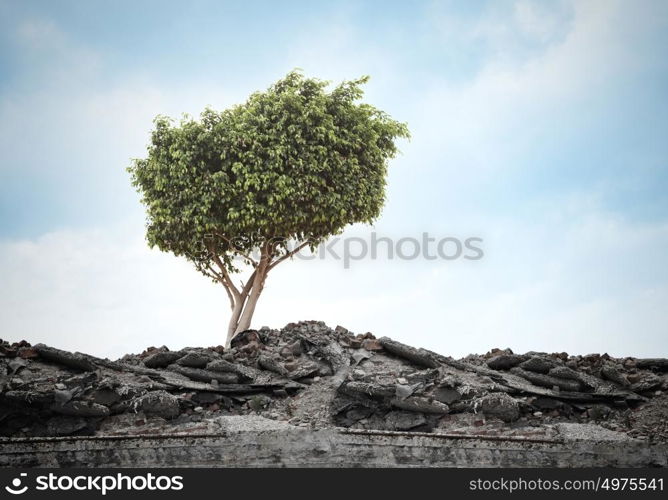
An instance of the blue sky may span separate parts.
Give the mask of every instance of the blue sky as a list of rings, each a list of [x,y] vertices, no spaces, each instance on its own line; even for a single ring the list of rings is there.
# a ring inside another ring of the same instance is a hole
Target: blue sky
[[[486,257],[480,261],[363,261],[344,271],[338,261],[284,263],[271,276],[256,315],[257,325],[278,326],[297,319],[320,319],[361,332],[369,330],[457,356],[498,346],[522,350],[608,351],[614,354],[668,355],[668,202],[665,193],[668,177],[668,4],[657,1],[340,2],[96,2],[0,1],[0,277],[0,336],[14,340],[22,338],[113,356],[150,345],[216,344],[222,341],[228,311],[223,293],[176,258],[148,250],[143,240],[143,210],[124,170],[132,157],[142,157],[154,115],[198,114],[207,104],[222,109],[265,87],[296,66],[309,75],[337,81],[370,74],[366,99],[409,125],[413,139],[400,145],[403,153],[390,167],[387,205],[374,230],[388,236],[481,236]],[[368,228],[353,227],[348,235],[367,235]]]

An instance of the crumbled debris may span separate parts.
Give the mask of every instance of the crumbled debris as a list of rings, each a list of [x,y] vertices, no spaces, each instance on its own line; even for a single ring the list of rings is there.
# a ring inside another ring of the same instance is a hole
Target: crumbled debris
[[[368,333],[356,335],[341,326],[331,330],[323,322],[290,323],[280,330],[265,328],[243,332],[234,339],[230,348],[184,348],[173,351],[164,346],[112,361],[23,341],[11,344],[0,340],[0,436],[44,436],[150,434],[205,431],[214,433],[224,419],[241,415],[275,422],[279,426],[338,427],[414,432],[537,437],[552,435],[558,425],[570,425],[573,430],[594,428],[650,441],[668,441],[668,359],[613,358],[606,354],[571,356],[565,353],[539,353],[515,354],[509,349],[494,349],[484,355],[471,355],[459,360]]]

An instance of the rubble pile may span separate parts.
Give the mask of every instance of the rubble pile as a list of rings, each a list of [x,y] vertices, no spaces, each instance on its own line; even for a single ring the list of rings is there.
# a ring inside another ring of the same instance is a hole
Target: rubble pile
[[[236,337],[230,347],[186,348],[175,351],[152,347],[142,353],[111,361],[80,353],[72,353],[41,344],[0,342],[0,435],[12,437],[216,432],[217,419],[238,415],[261,416],[268,425],[283,425],[476,435],[552,437],[558,424],[593,424],[637,439],[668,442],[668,359],[613,358],[607,355],[570,356],[565,353],[525,353],[495,349],[484,355],[473,355],[457,360],[369,333],[356,335],[341,327],[331,329],[321,322],[299,322],[278,330],[266,328],[246,331]]]

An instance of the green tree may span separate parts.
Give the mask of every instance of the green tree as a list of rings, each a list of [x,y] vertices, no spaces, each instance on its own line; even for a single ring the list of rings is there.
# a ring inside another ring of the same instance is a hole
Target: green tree
[[[189,259],[200,272],[223,285],[228,295],[232,312],[227,332],[226,346],[236,334],[249,328],[254,311],[269,271],[307,246],[314,250],[319,243],[353,223],[371,223],[378,217],[384,204],[387,162],[397,154],[396,138],[410,136],[407,127],[371,105],[359,102],[363,94],[361,87],[369,77],[344,82],[330,90],[329,82],[307,77],[295,70],[263,92],[256,92],[244,103],[219,112],[206,108],[198,121],[185,115],[178,125],[164,115],[156,117],[146,158],[134,160],[128,170],[147,210],[147,238],[149,245]],[[240,263],[248,265],[251,273],[245,283],[235,284],[232,277],[241,270]]]

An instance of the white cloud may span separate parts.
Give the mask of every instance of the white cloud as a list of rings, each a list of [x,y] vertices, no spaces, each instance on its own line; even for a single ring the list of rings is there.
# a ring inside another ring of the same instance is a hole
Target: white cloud
[[[590,99],[609,87],[612,82],[642,64],[644,56],[634,51],[634,45],[642,38],[644,27],[627,20],[626,4],[613,1],[580,1],[572,3],[573,17],[570,22],[562,21],[563,26],[568,27],[562,38],[509,64],[506,57],[489,58],[472,80],[453,83],[443,78],[431,80],[431,87],[422,97],[409,120],[417,130],[411,153],[423,151],[425,155],[433,155],[435,147],[458,156],[468,156],[468,164],[476,166],[475,175],[486,174],[485,169],[508,164],[505,160],[525,148],[537,130],[551,126],[564,109],[582,109]],[[489,17],[468,27],[469,37],[483,36],[494,41],[494,46],[503,45],[497,32],[507,30],[506,21]],[[547,30],[526,19],[538,4],[531,2],[516,2],[516,12],[524,29]],[[539,16],[551,25],[562,16]],[[637,14],[648,19],[652,17],[653,9]],[[451,23],[457,20],[436,17],[437,22]],[[516,23],[511,31],[517,33]]]

